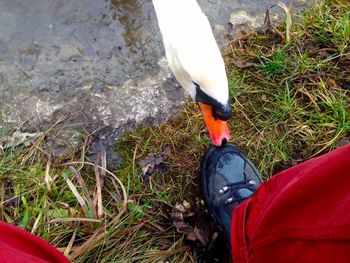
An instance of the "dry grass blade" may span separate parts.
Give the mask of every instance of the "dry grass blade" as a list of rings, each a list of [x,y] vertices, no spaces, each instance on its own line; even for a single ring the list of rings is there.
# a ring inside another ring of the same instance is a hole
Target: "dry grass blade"
[[[89,192],[85,182],[81,175],[80,174],[73,166],[69,166],[68,168],[72,173],[74,175],[83,191],[86,196],[89,196]]]
[[[4,180],[0,180],[0,220],[3,221],[4,221],[4,213],[3,209],[5,197],[5,182]]]
[[[31,233],[34,234],[37,229],[39,225],[39,223],[42,217],[42,213],[40,213],[36,219],[32,228]]]
[[[148,256],[149,256],[149,257],[153,255],[159,257],[160,255],[164,256],[167,255],[167,256],[175,254],[188,252],[190,249],[190,247],[187,247],[185,246],[178,249],[172,250],[169,250],[171,249],[164,251],[150,252],[146,255]]]
[[[49,193],[50,191],[51,193],[51,186],[52,180],[50,176],[50,169],[51,163],[51,159],[49,156],[47,163],[46,162],[45,177],[45,182]]]
[[[97,216],[98,218],[102,218],[104,213],[103,211],[102,198],[102,186],[101,177],[99,173],[99,169],[97,165],[95,165],[94,168],[95,175],[96,181],[96,196],[95,194],[97,205]]]
[[[128,198],[125,187],[118,177],[114,174],[105,168],[96,164],[87,162],[70,162],[60,165],[62,166],[71,165],[75,165],[73,164],[79,165],[83,164],[98,168],[105,171],[108,174],[115,180],[117,181],[122,191],[123,200],[122,201],[122,206],[119,211],[119,212],[107,226],[102,226],[80,246],[73,249],[71,254],[69,256],[70,259],[73,260],[79,257],[85,253],[99,242],[105,237],[106,233],[106,227],[114,225],[118,223],[121,217],[125,212],[127,208]]]
[[[113,191],[113,193],[107,189],[107,191],[114,200],[118,203],[122,202],[121,201],[121,194],[118,186],[116,182],[114,181],[116,180],[111,180],[112,183],[114,187],[115,191],[115,194]]]
[[[101,240],[105,238],[107,228],[114,225],[118,223],[121,217],[125,212],[127,208],[125,204],[120,210],[117,216],[113,218],[113,219],[106,227],[105,225],[100,227],[93,235],[89,237],[89,239],[80,246],[74,249],[74,251],[69,256],[70,259],[73,260],[79,257],[85,253],[95,245],[99,243]]]
[[[283,34],[275,27],[273,25],[271,21],[271,9],[276,6],[274,5],[267,9],[265,16],[264,23],[265,27],[266,25],[267,32],[273,35],[274,34],[276,34],[281,40],[285,41],[285,38]]]
[[[123,253],[128,253],[128,252],[130,249],[130,245],[136,235],[137,232],[142,228],[143,228],[146,223],[144,222],[142,222],[138,224],[130,227],[128,229],[127,236],[128,236],[126,241],[122,244],[123,249],[120,251]]]
[[[324,146],[317,151],[317,152],[312,155],[311,154],[311,158],[316,156],[318,155],[326,149],[328,148],[335,143],[342,134],[342,132],[338,132],[334,137],[333,139],[321,145]]]
[[[106,176],[107,160],[107,155],[105,147],[101,145],[100,147],[101,151],[100,150],[101,154],[101,165],[104,169],[101,170],[101,174],[102,186],[103,186],[104,177]]]
[[[96,218],[96,210],[93,204],[93,201],[90,196],[89,193],[88,189],[84,180],[80,174],[73,166],[68,166],[69,170],[70,170],[77,180],[79,184],[83,191],[89,205],[90,210],[91,209],[93,219],[94,218]]]
[[[276,4],[279,6],[285,11],[286,19],[285,23],[286,29],[285,36],[285,40],[287,44],[290,42],[291,38],[291,32],[292,20],[291,11],[291,7],[289,7],[284,3],[280,1]]]
[[[40,149],[40,145],[44,142],[45,137],[58,125],[67,119],[72,115],[70,114],[66,114],[61,116],[60,116],[56,122],[46,131],[45,131],[43,135],[38,138],[29,149],[25,151],[22,155],[21,161],[21,165],[24,165],[35,153],[37,149]]]
[[[95,171],[96,179],[97,198],[98,202],[97,201],[98,208],[98,218],[102,218],[103,214],[104,214],[102,200],[102,188],[104,183],[104,179],[106,175],[107,165],[107,160],[106,151],[105,147],[101,145],[101,166],[104,168],[99,170],[101,171],[101,177],[97,169],[97,174]]]
[[[102,221],[98,219],[86,218],[72,217],[74,218],[65,218],[53,219],[49,221],[48,220],[48,224],[62,223],[69,222],[88,222],[97,223],[101,223]]]
[[[67,184],[71,190],[73,194],[81,206],[84,212],[85,217],[87,214],[88,216],[88,208],[84,199],[80,194],[75,186],[70,179],[66,176],[65,180]]]
[[[67,246],[64,251],[64,255],[67,256],[68,256],[70,252],[76,237],[76,233],[77,231],[76,229],[73,233],[73,234]]]
[[[90,249],[96,244],[102,240],[105,236],[104,226],[96,232],[86,241],[81,245],[80,246],[73,249],[74,248],[71,249],[72,253],[67,256],[70,260],[73,260],[79,257],[85,253]]]
[[[81,152],[81,156],[80,161],[83,162],[85,161],[85,156],[88,149],[89,144],[90,144],[92,139],[92,135],[96,132],[96,130],[90,134],[85,138]],[[84,164],[81,164],[78,169],[79,172],[82,168],[83,168]]]
[[[69,162],[61,165],[62,166],[71,165],[75,164],[79,164],[83,163],[83,164],[92,166],[93,167],[95,166],[103,170],[111,176],[117,181],[119,185],[122,190],[123,198],[123,207],[125,207],[127,206],[128,198],[126,190],[123,184],[117,176],[105,168],[101,166],[88,162]]]

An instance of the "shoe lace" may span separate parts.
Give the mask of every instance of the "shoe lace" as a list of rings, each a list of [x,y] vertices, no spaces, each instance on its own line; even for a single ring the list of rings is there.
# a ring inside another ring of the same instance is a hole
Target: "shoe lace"
[[[233,201],[239,202],[243,201],[251,196],[257,189],[257,183],[253,180],[249,180],[251,181],[245,181],[229,184],[225,186],[222,187],[219,191],[220,194],[225,194],[229,191],[229,198],[226,199],[225,202],[226,205],[230,205]]]

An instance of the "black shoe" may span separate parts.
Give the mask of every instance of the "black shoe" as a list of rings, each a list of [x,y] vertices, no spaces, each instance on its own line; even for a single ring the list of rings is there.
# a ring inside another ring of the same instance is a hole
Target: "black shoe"
[[[263,181],[253,164],[250,161],[235,145],[227,144],[221,148],[215,147],[211,147],[202,159],[201,168],[201,184],[205,203],[210,214],[221,231],[224,235],[229,244],[231,244],[231,217],[233,209],[252,195]]]

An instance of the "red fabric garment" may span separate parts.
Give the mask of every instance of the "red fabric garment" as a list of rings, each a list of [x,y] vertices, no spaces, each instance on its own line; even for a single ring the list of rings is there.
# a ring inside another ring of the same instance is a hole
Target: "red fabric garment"
[[[3,263],[67,263],[71,262],[61,253],[50,244],[47,242],[19,228],[3,222],[0,222],[0,262]]]
[[[235,263],[246,262],[281,262],[285,263],[294,262],[350,262],[350,144],[323,156],[315,158],[277,174],[269,180],[261,185],[255,194],[235,209],[232,216],[232,229],[231,233],[233,258]]]

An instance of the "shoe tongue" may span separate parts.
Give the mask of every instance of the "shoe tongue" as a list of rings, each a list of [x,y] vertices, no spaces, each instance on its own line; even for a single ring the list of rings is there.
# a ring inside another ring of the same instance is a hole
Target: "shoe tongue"
[[[254,192],[247,188],[242,188],[238,190],[237,189],[236,195],[241,198],[246,198],[250,197],[253,193]]]

